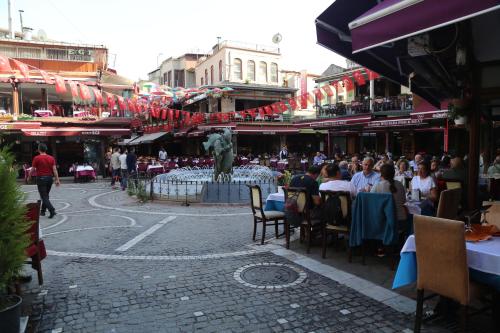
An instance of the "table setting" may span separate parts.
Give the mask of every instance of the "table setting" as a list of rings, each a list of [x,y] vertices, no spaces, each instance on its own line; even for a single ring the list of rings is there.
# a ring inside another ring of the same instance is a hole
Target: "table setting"
[[[75,179],[83,178],[84,177],[88,177],[93,180],[97,179],[96,178],[96,174],[95,171],[92,166],[86,165],[77,165],[76,167],[72,166],[69,171],[70,173],[73,172],[75,173]]]

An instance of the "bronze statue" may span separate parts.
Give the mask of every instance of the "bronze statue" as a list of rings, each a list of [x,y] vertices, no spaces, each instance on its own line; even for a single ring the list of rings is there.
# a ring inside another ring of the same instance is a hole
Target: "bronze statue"
[[[207,153],[211,152],[214,159],[214,168],[213,181],[231,181],[233,158],[234,160],[232,141],[232,134],[231,129],[225,128],[222,134],[216,133],[208,135],[208,140],[202,144]]]

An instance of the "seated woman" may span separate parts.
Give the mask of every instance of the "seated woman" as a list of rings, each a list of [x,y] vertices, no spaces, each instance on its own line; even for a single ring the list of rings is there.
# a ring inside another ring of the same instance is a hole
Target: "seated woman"
[[[438,191],[435,180],[430,174],[430,167],[426,162],[422,162],[418,164],[418,175],[413,178],[410,184],[410,190],[419,190],[421,198],[423,199],[420,205],[422,215],[435,216],[436,212],[435,205],[439,199]]]
[[[412,172],[409,169],[409,162],[405,159],[401,159],[396,163],[397,169],[394,176],[399,177],[412,178],[413,176]]]
[[[381,174],[380,176],[380,180],[371,190],[372,193],[392,193],[394,201],[396,207],[396,211],[397,219],[399,222],[407,220],[407,209],[405,206],[406,200],[405,189],[401,182],[394,180],[395,173],[395,169],[389,164],[383,164],[380,169]]]

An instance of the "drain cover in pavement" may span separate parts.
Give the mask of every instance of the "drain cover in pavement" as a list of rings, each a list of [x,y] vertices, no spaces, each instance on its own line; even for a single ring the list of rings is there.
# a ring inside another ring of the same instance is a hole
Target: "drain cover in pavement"
[[[307,276],[305,272],[291,265],[276,263],[260,263],[258,264],[249,264],[238,269],[234,274],[234,278],[239,282],[249,287],[263,289],[280,289],[294,286],[304,281]]]

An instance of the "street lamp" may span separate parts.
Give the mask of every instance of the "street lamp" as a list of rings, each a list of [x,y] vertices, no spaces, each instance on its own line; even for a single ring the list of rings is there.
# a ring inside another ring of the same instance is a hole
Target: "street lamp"
[[[163,53],[159,53],[157,56],[157,68],[159,65],[159,57],[163,55]]]
[[[21,31],[21,35],[23,32],[23,20],[22,13],[24,13],[24,10],[19,10],[20,17]]]

